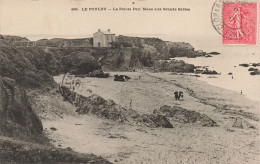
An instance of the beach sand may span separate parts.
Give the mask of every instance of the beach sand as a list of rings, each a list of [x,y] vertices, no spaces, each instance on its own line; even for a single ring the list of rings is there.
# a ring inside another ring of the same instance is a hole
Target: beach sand
[[[74,150],[83,153],[93,153],[101,156],[115,163],[152,163],[156,164],[163,163],[259,163],[259,121],[259,103],[249,99],[237,92],[213,86],[198,80],[194,76],[180,75],[176,75],[168,73],[126,72],[112,72],[111,75],[118,74],[128,75],[132,79],[126,82],[115,82],[112,76],[106,79],[94,78],[80,78],[83,84],[76,91],[81,94],[87,96],[94,94],[99,95],[106,99],[111,99],[121,106],[129,107],[131,99],[132,101],[132,108],[136,110],[140,113],[150,113],[164,105],[174,106],[178,106],[205,114],[212,118],[219,125],[216,127],[202,127],[198,125],[172,122],[174,129],[156,128],[152,128],[137,126],[132,126],[109,120],[92,115],[79,115],[75,113],[76,108],[71,104],[63,100],[61,96],[53,90],[49,93],[34,94],[33,101],[37,102],[33,105],[33,109],[39,115],[43,123],[46,135],[50,138],[55,146],[65,148],[70,147]],[[184,91],[184,99],[176,101],[173,92],[176,91]],[[232,127],[237,117],[242,119],[244,128],[240,128]],[[54,77],[57,82],[61,81],[62,76]],[[51,127],[57,128],[57,131],[50,130]]]

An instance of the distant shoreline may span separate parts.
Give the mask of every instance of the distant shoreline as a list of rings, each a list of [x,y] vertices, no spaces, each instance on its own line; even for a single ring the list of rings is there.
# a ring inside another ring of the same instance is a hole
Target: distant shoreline
[[[242,94],[247,96],[246,97],[248,98],[255,101],[259,101],[260,99],[259,95],[260,87],[259,88],[260,76],[258,75],[252,76],[248,70],[248,69],[252,67],[243,67],[239,65],[242,63],[257,63],[257,56],[253,55],[248,55],[248,57],[244,59],[244,54],[239,55],[237,54],[222,54],[222,55],[211,57],[213,58],[208,58],[190,59],[183,57],[185,58],[177,58],[177,60],[182,60],[186,63],[193,64],[197,66],[208,66],[208,69],[212,70],[212,69],[217,71],[218,72],[222,74],[220,75],[216,75],[216,78],[207,78],[210,76],[204,75],[199,75],[202,76],[196,79],[207,82],[209,84],[219,87],[231,90],[240,93],[242,89]],[[237,59],[235,60],[231,60],[235,58]],[[258,68],[259,70],[259,67],[255,67],[253,68]],[[222,64],[217,64],[220,63]]]

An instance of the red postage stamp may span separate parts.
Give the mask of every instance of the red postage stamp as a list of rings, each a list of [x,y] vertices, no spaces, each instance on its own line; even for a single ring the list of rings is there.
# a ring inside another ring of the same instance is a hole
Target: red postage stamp
[[[224,1],[223,6],[222,14],[223,20],[222,42],[224,44],[240,44],[255,45],[257,41],[257,3],[241,3],[225,2]]]

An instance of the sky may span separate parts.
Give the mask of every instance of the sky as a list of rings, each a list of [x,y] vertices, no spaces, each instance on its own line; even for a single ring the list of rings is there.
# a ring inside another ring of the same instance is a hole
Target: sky
[[[159,0],[85,0],[0,0],[0,34],[7,35],[15,35],[27,37],[31,40],[35,40],[43,38],[81,38],[90,37],[99,29],[105,30],[109,29],[117,35],[141,36],[148,37],[158,37],[164,40],[178,42],[189,42],[198,50],[200,49],[208,51],[216,49],[227,49],[221,43],[221,35],[216,32],[211,23],[211,10],[215,0]],[[91,8],[93,7],[120,8],[137,8],[141,7],[162,8],[189,8],[191,11],[114,11],[82,11],[82,8]],[[78,8],[78,11],[72,11],[71,8]],[[241,49],[245,51],[247,49],[240,46]],[[255,45],[252,49],[259,49]]]

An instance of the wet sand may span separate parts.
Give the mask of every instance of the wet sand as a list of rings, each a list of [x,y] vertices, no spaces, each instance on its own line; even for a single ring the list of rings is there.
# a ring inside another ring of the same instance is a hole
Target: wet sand
[[[87,78],[81,79],[83,85],[75,91],[86,96],[93,94],[97,94],[106,99],[111,99],[121,106],[129,107],[131,99],[132,101],[132,108],[136,110],[140,113],[151,113],[156,109],[163,105],[178,106],[191,110],[206,114],[218,123],[219,127],[203,127],[191,124],[173,123],[174,129],[154,128],[150,128],[138,126],[131,126],[123,124],[91,115],[78,115],[74,112],[76,109],[73,105],[63,101],[62,97],[54,91],[51,93],[39,94],[34,99],[37,103],[32,107],[41,117],[45,129],[45,133],[53,140],[52,143],[56,146],[65,148],[70,147],[76,151],[84,153],[92,153],[99,155],[115,163],[225,163],[259,163],[259,122],[254,120],[259,119],[258,103],[248,99],[245,96],[233,91],[213,86],[195,79],[196,77],[180,75],[173,75],[165,73],[126,72],[116,73],[114,72],[110,74],[124,74],[130,76],[131,80],[124,82],[117,82],[113,81],[113,76],[107,79],[93,78]],[[249,128],[245,124],[243,129],[232,127],[237,116],[252,125],[257,129]],[[174,99],[174,91],[184,91],[184,99],[178,102]],[[61,76],[54,78],[58,83],[61,79]],[[50,127],[55,127],[57,131],[52,131]]]

